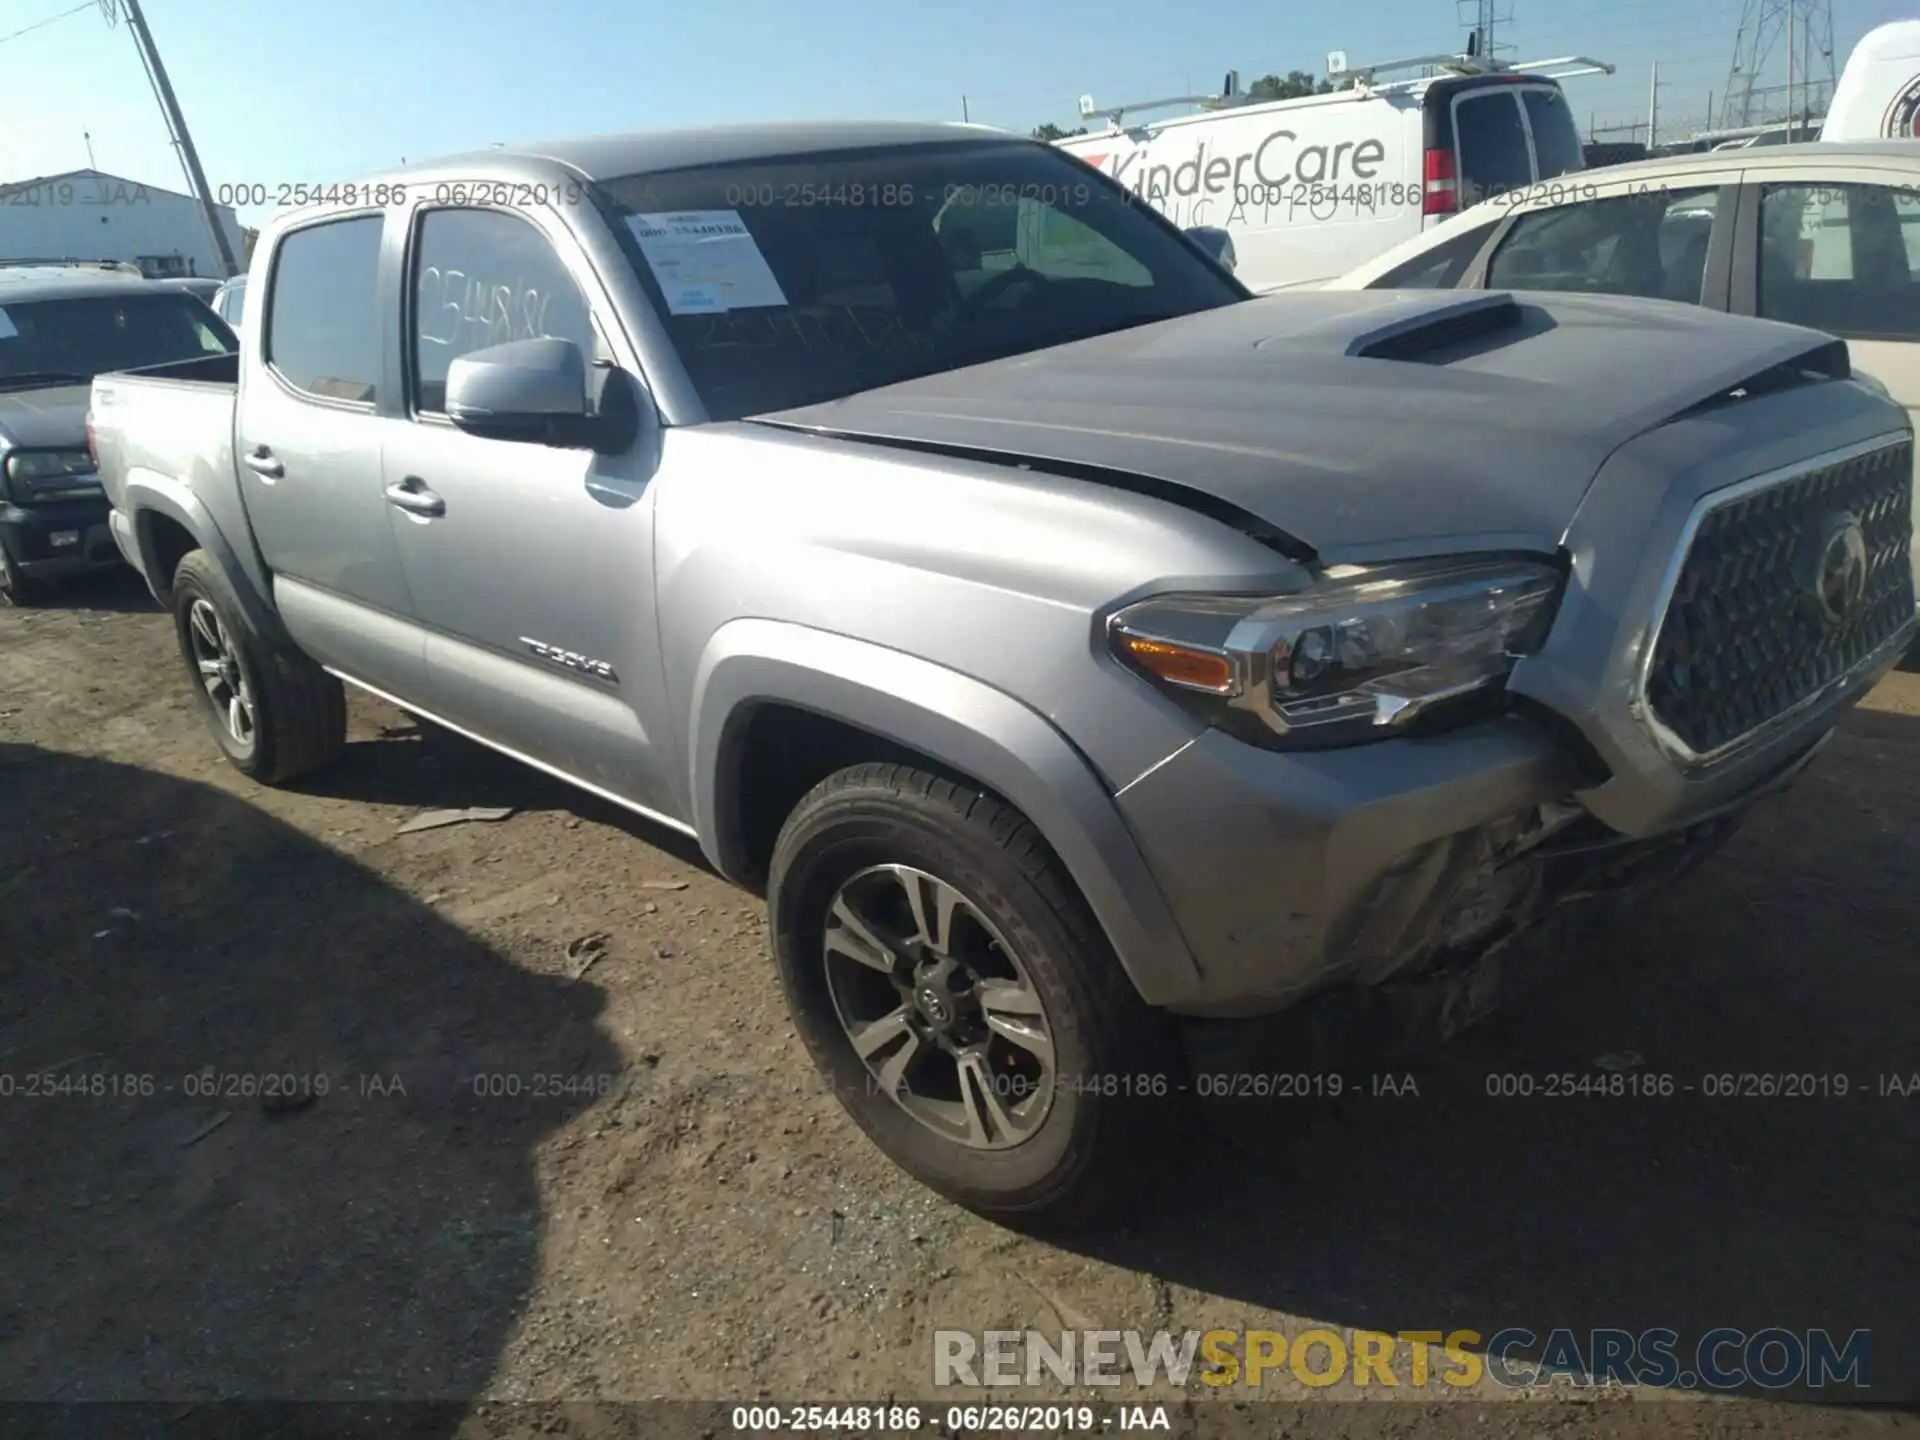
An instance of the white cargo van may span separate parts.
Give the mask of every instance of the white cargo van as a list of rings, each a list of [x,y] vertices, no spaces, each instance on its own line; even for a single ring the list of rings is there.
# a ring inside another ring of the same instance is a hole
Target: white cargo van
[[[1887,23],[1868,32],[1854,47],[1837,84],[1818,138],[1824,141],[1861,141],[1920,138],[1920,19]]]
[[[1326,95],[1248,103],[1231,74],[1220,96],[1186,97],[1104,109],[1082,96],[1082,117],[1108,120],[1107,130],[1058,143],[1148,201],[1180,227],[1222,227],[1231,238],[1240,279],[1258,291],[1332,278],[1486,196],[1533,185],[1583,168],[1582,147],[1574,117],[1558,82],[1573,75],[1612,73],[1612,67],[1583,57],[1505,65],[1471,55],[1421,57],[1352,71],[1339,52],[1329,57],[1329,75],[1344,87]],[[1200,112],[1148,122],[1126,121],[1128,113],[1175,105],[1201,106]],[[1411,69],[1433,72],[1397,82],[1375,83],[1380,73]]]

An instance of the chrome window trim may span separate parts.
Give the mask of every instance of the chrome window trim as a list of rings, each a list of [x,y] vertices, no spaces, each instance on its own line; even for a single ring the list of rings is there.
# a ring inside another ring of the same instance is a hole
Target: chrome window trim
[[[1849,670],[1752,729],[1705,752],[1696,751],[1659,719],[1647,696],[1653,662],[1677,585],[1700,527],[1708,516],[1738,500],[1838,464],[1915,440],[1912,431],[1894,431],[1814,456],[1710,492],[1694,503],[1663,574],[1630,695],[1629,709],[1647,730],[1661,752],[1687,770],[1696,770],[1729,760],[1787,728],[1801,715],[1854,684],[1912,643],[1915,626],[1911,621],[1892,638]]]

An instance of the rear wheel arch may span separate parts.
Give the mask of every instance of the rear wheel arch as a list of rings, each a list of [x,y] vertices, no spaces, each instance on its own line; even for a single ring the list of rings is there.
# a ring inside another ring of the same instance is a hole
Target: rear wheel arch
[[[824,776],[861,761],[893,761],[936,772],[998,798],[1025,816],[1057,856],[1102,927],[1138,993],[1151,1004],[1174,1005],[1198,988],[1200,973],[1160,891],[1110,796],[1085,759],[1045,718],[999,690],[924,659],[802,625],[743,619],[716,631],[696,675],[688,741],[693,818],[704,848],[724,874],[757,885],[770,849],[758,851],[767,824],[775,835],[794,804]],[[794,760],[789,769],[778,763],[782,749]]]
[[[180,563],[193,549],[201,548],[198,541],[185,524],[170,515],[149,508],[141,513],[136,533],[143,558],[146,562],[148,577],[155,591],[164,597],[170,596],[174,577]]]
[[[198,504],[189,504],[152,484],[140,484],[126,497],[136,543],[149,587],[164,606],[172,608],[172,583],[181,561],[196,548],[202,550],[221,568],[250,627],[278,647],[293,644],[267,598],[262,595],[223,532]]]

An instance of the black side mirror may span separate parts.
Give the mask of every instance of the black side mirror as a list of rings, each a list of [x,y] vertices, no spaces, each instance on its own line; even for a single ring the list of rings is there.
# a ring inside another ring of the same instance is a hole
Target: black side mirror
[[[1218,264],[1231,273],[1235,270],[1237,262],[1233,241],[1225,228],[1212,226],[1194,226],[1186,229],[1185,234],[1198,245]]]

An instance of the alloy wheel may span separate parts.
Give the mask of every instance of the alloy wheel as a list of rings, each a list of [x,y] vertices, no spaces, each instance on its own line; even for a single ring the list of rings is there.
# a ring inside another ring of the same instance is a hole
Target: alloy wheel
[[[1053,1104],[1056,1086],[1054,1039],[1045,1007],[1024,963],[980,909],[946,881],[907,865],[887,864],[864,869],[839,888],[828,908],[823,945],[827,986],[839,1023],[875,1085],[918,1122],[971,1149],[1003,1149],[1018,1145],[1038,1130]]]
[[[203,599],[194,599],[189,612],[189,638],[194,664],[217,714],[230,737],[241,747],[252,747],[256,732],[256,716],[253,693],[237,648],[212,604]]]

